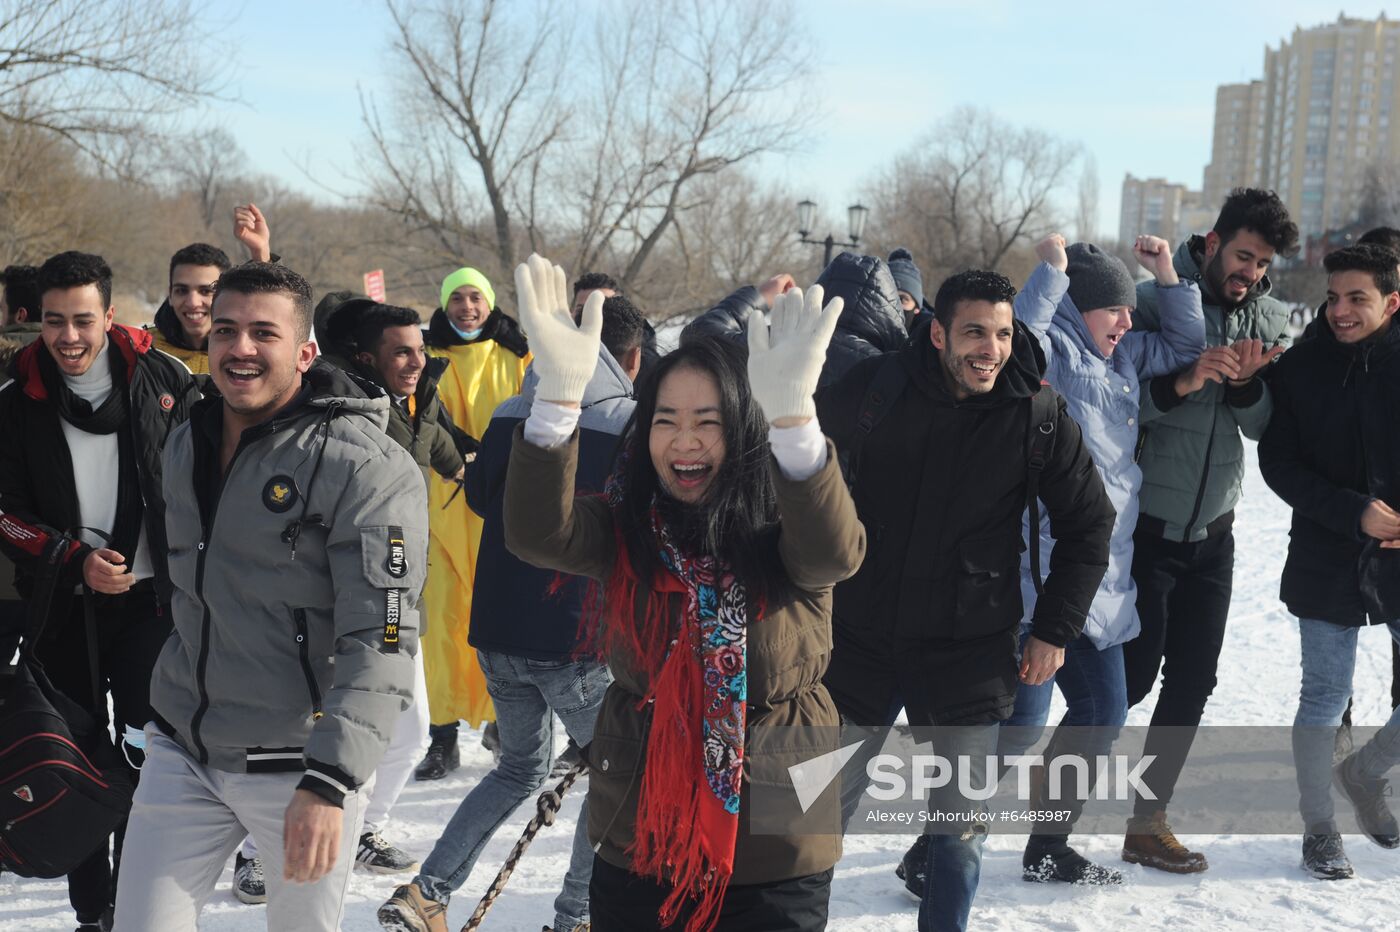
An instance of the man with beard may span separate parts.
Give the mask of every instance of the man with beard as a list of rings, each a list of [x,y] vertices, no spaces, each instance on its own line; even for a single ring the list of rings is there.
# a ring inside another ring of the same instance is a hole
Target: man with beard
[[[484,676],[468,643],[473,588],[483,520],[470,510],[454,484],[433,480],[430,484],[431,544],[430,573],[423,600],[433,620],[424,637],[424,661],[432,722],[430,749],[415,774],[417,780],[439,779],[460,765],[457,737],[460,719],[475,727],[486,720],[482,743],[494,751],[499,745],[495,738],[494,715]],[[431,317],[425,338],[430,356],[450,362],[439,382],[439,398],[456,427],[472,438],[482,438],[498,405],[519,392],[530,357],[525,335],[516,320],[497,307],[494,289],[484,274],[465,266],[448,275],[441,284],[439,309]]]
[[[389,400],[369,397],[343,371],[313,359],[311,289],[301,276],[277,264],[248,262],[220,276],[212,307],[210,363],[214,393],[192,407],[190,421],[171,434],[164,461],[174,627],[151,677],[152,723],[146,727],[147,755],[127,834],[141,858],[122,871],[116,914],[117,928],[157,932],[192,929],[228,858],[245,834],[253,835],[268,866],[268,927],[275,930],[338,930],[370,781],[400,714],[412,699],[418,594],[426,573],[426,499],[420,473],[409,455],[385,434]]]
[[[1107,565],[1114,510],[1065,401],[1042,383],[1044,358],[1026,327],[1013,317],[1014,287],[998,273],[976,270],[956,274],[939,286],[932,320],[919,324],[903,349],[862,360],[817,395],[818,418],[847,461],[854,502],[868,536],[868,551],[858,574],[834,589],[832,662],[824,679],[845,724],[869,728],[890,725],[903,707],[913,726],[951,726],[933,737],[937,754],[980,762],[997,750],[997,725],[1012,713],[1019,684],[1042,685],[1064,664],[1065,646],[1078,637]],[[967,822],[943,826],[931,837],[919,925],[921,932],[965,929],[979,879],[983,834]],[[1032,499],[1044,504],[1057,536],[1024,650],[1018,658],[1018,634],[1022,613],[1019,573],[1023,514]],[[864,787],[865,763],[878,750],[879,740],[866,740],[857,765],[842,772],[859,776],[842,790],[843,816],[848,820]],[[883,417],[873,418],[870,405],[877,391],[884,395]],[[984,786],[985,773],[973,772],[966,786]],[[903,376],[895,387],[888,380],[892,371]]]
[[[66,551],[50,607],[49,626],[36,651],[55,687],[105,722],[106,694],[110,694],[116,735],[123,741],[134,782],[139,774],[144,725],[150,720],[149,686],[152,668],[170,629],[171,576],[168,570],[161,456],[167,437],[199,395],[188,372],[179,362],[154,349],[146,332],[114,323],[111,270],[100,256],[68,251],[48,259],[38,272],[41,336],[14,359],[13,378],[0,389],[0,550],[15,563],[19,594],[32,598],[41,571],[41,556],[51,540],[67,529],[81,529],[81,540]],[[109,919],[113,877],[123,845],[118,830],[113,863],[109,865],[106,841],[68,877],[70,900],[82,930],[96,930]],[[91,607],[98,643],[89,643],[84,612]],[[95,653],[96,683],[90,669],[89,652]],[[128,864],[146,855],[140,846]]]
[[[1227,199],[1211,232],[1182,242],[1173,260],[1179,278],[1201,284],[1207,347],[1192,366],[1176,374],[1155,377],[1143,385],[1138,450],[1143,476],[1132,572],[1138,590],[1139,636],[1124,646],[1128,701],[1135,706],[1151,693],[1160,668],[1163,679],[1143,754],[1156,756],[1142,779],[1157,799],[1136,798],[1122,850],[1123,860],[1175,873],[1194,873],[1207,869],[1205,856],[1184,847],[1171,832],[1165,813],[1215,681],[1230,603],[1234,560],[1233,518],[1246,468],[1241,434],[1257,441],[1268,425],[1273,403],[1262,370],[1288,346],[1289,308],[1269,295],[1271,284],[1265,273],[1277,254],[1289,254],[1296,246],[1299,232],[1275,192],[1236,188]],[[1135,327],[1149,332],[1162,330],[1155,284],[1139,285]]]

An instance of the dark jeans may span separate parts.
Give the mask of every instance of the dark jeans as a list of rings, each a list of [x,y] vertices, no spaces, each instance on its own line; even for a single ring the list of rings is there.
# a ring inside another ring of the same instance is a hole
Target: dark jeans
[[[714,932],[820,932],[826,928],[833,869],[820,873],[762,884],[731,884],[726,892]],[[683,908],[678,919],[669,926],[660,927],[658,916],[662,903],[671,892],[670,888],[611,864],[600,857],[595,856],[589,889],[591,932],[647,932],[664,929],[680,932],[685,926],[690,912]]]
[[[1226,532],[1199,542],[1175,542],[1141,531],[1135,534],[1132,573],[1137,586],[1141,634],[1124,645],[1124,660],[1129,706],[1135,705],[1150,694],[1161,669],[1161,688],[1150,725],[1176,727],[1151,729],[1144,746],[1144,754],[1158,758],[1144,771],[1143,780],[1158,799],[1135,799],[1135,813],[1143,817],[1168,805],[1209,698],[1217,682],[1216,672],[1230,606],[1234,558],[1234,533]]]
[[[944,832],[930,834],[924,896],[920,905],[918,925],[920,932],[965,932],[979,883],[985,832],[971,831],[960,833]],[[881,741],[871,739],[881,735],[882,730],[894,722],[903,706],[897,698],[878,723],[860,725],[843,714],[841,744],[845,747],[862,740],[862,745],[842,769],[841,805],[843,834],[847,829],[869,782],[868,764],[880,750]],[[999,726],[995,724],[950,727],[939,731],[911,715],[911,725],[928,727],[920,741],[932,741],[935,753],[951,759],[967,754],[974,763],[970,775],[972,787],[985,783],[985,770],[976,764],[998,751]],[[950,788],[942,794],[931,792],[928,803],[930,812],[967,810],[967,803]]]
[[[171,630],[169,607],[159,605],[151,583],[144,581],[122,596],[93,596],[98,634],[99,687],[111,696],[114,730],[120,742],[127,726],[140,732],[152,718],[148,692],[155,661]],[[96,712],[89,670],[82,597],[74,597],[70,613],[55,632],[51,626],[40,645],[39,657],[53,685],[89,712]],[[116,831],[111,863],[106,842],[68,877],[70,902],[80,922],[96,922],[112,902],[125,822]],[[123,746],[129,763],[141,764],[142,752]],[[138,768],[130,768],[133,785],[139,777]]]

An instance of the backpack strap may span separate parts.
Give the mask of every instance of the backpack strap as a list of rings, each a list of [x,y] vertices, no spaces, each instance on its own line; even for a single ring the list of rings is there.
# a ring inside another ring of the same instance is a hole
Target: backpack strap
[[[861,450],[870,434],[888,412],[893,403],[902,393],[908,381],[908,375],[896,352],[885,356],[863,396],[854,432],[845,452],[845,475],[848,488],[854,490],[859,471]]]
[[[1027,506],[1029,514],[1029,544],[1032,579],[1037,596],[1043,593],[1040,560],[1039,478],[1053,452],[1058,411],[1058,396],[1048,385],[1042,384],[1040,391],[1032,396],[1028,421],[1027,450]]]

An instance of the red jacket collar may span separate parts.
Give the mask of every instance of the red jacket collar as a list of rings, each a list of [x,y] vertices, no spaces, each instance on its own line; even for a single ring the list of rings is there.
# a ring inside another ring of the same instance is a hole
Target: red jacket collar
[[[49,352],[43,340],[39,339],[33,342],[20,353],[16,360],[17,379],[21,384],[26,395],[37,401],[48,401],[47,392],[43,384],[39,366],[39,353]],[[147,353],[153,344],[150,334],[144,330],[114,323],[107,332],[108,338],[114,342],[123,355],[128,373],[132,370],[138,357]]]

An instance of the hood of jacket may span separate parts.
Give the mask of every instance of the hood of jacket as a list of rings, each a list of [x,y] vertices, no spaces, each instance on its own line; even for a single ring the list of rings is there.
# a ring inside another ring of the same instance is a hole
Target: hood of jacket
[[[1084,314],[1077,307],[1067,292],[1061,299],[1056,308],[1052,324],[1059,332],[1066,336],[1082,355],[1097,361],[1106,369],[1124,375],[1128,374],[1124,369],[1130,369],[1125,356],[1120,352],[1116,352],[1110,356],[1105,356],[1098,346],[1085,321]]]
[[[12,364],[12,372],[17,383],[22,386],[25,394],[36,401],[47,401],[47,391],[43,384],[39,366],[39,354],[49,352],[42,340],[36,340],[18,353]],[[114,323],[107,332],[107,336],[120,350],[124,358],[129,372],[139,356],[146,354],[153,346],[152,336],[144,330]]]
[[[887,263],[879,257],[842,252],[823,270],[816,283],[825,289],[824,301],[840,296],[844,302],[844,308],[837,321],[835,340],[844,334],[870,344],[879,353],[895,351],[903,346],[908,336],[895,282]]]
[[[207,337],[202,346],[191,346],[180,324],[178,316],[167,298],[159,307],[154,317],[154,325],[167,342],[175,346],[192,351],[207,352]]]
[[[605,402],[623,399],[632,399],[634,395],[634,384],[606,347],[599,347],[599,363],[586,387],[580,407],[585,411]],[[532,364],[526,371],[518,398],[527,412],[534,399],[539,379]]]
[[[1202,292],[1203,303],[1213,303],[1219,306],[1219,297],[1213,294],[1205,279],[1204,273],[1205,237],[1198,234],[1193,234],[1180,244],[1173,258],[1173,265],[1180,279],[1196,281]],[[1271,280],[1266,273],[1249,290],[1238,306],[1242,307],[1270,294],[1272,289]]]
[[[920,321],[901,353],[901,359],[913,383],[929,395],[950,404],[988,407],[1031,396],[1040,391],[1046,366],[1045,356],[1033,334],[1021,321],[1013,319],[1013,332],[1011,353],[990,392],[957,401],[947,385],[939,352],[930,339],[931,320]]]
[[[426,344],[435,348],[446,348],[493,340],[522,359],[528,352],[528,344],[524,331],[516,321],[497,309],[492,310],[476,339],[470,341],[462,339],[451,326],[445,311],[437,309],[430,319],[426,334]]]

